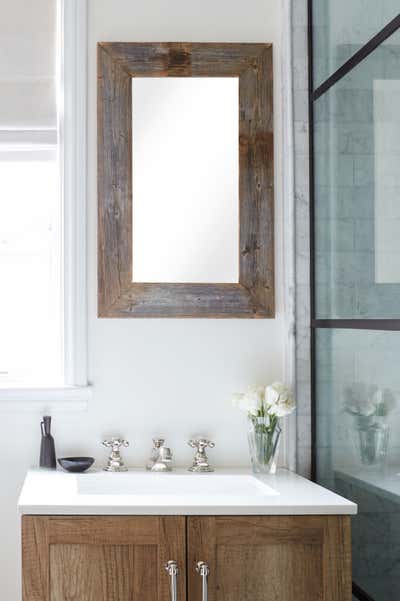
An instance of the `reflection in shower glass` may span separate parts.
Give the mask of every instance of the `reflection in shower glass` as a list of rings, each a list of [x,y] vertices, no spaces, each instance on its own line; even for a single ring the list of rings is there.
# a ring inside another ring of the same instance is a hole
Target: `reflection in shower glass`
[[[315,196],[316,286],[316,318],[396,318],[400,312],[400,114],[400,34],[396,33],[331,88],[314,103],[315,159]]]
[[[391,20],[399,13],[399,0],[312,0],[313,17],[314,67],[314,83],[316,88],[354,54],[354,49],[362,46],[374,36]]]
[[[400,545],[399,541],[400,523],[400,378],[398,365],[400,354],[400,332],[389,332],[362,330],[322,329],[317,332],[316,343],[317,365],[317,459],[318,481],[357,503],[359,512],[352,520],[353,558],[353,579],[377,601],[394,601],[400,599]]]
[[[313,322],[315,347],[312,359],[315,372],[314,404],[316,425],[315,456],[317,481],[357,503],[359,512],[352,521],[353,571],[356,598],[378,601],[400,601],[400,218],[400,32],[398,28],[391,36],[381,33],[379,45],[371,52],[360,53],[358,62],[342,72],[342,76],[313,101],[314,162],[314,225],[313,268],[315,277]],[[311,0],[313,8],[313,60],[316,87],[356,53],[399,12],[399,1],[341,0]]]

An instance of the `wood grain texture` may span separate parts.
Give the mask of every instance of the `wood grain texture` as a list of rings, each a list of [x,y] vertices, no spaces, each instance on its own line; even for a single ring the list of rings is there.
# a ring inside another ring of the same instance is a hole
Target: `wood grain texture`
[[[209,601],[351,601],[351,580],[349,518],[333,516],[236,516],[232,517],[188,517],[188,598],[192,601],[201,601],[201,581],[194,568],[197,561],[205,561],[210,565],[209,588]]]
[[[308,544],[322,545],[323,541],[324,527],[324,518],[314,518],[291,516],[235,516],[235,520],[232,524],[232,519],[228,517],[223,517],[216,519],[215,528],[218,542],[223,545],[238,544],[264,545],[272,540],[276,543],[289,544],[307,541]]]
[[[125,601],[158,601],[159,597],[157,573],[157,546],[119,545],[96,546],[92,545],[67,545],[60,544],[50,546],[50,584],[52,601]]]
[[[98,204],[98,291],[99,313],[102,314],[122,293],[129,285],[132,279],[132,123],[131,115],[132,99],[131,78],[107,52],[103,47],[99,45],[98,50],[98,193],[101,200]]]
[[[50,546],[50,579],[51,601],[71,601],[77,599],[81,601],[109,601],[132,600],[139,591],[135,590],[134,583],[134,573],[141,568],[135,565],[134,556],[137,547],[127,546],[111,546],[58,544]],[[147,600],[156,601],[157,596],[143,596]],[[157,594],[157,588],[153,585],[153,591]],[[154,558],[154,553],[148,556]],[[151,566],[148,571],[152,571]]]
[[[324,555],[323,559],[324,573],[324,601],[349,601],[352,597],[352,589],[351,532],[351,524],[349,516],[330,516],[325,518],[324,541]]]
[[[228,317],[232,318],[261,317],[265,316],[245,287],[240,284],[180,284],[176,283],[166,284],[137,283],[128,287],[108,310],[108,317],[150,317],[154,318],[167,317],[215,317],[219,318]]]
[[[274,317],[274,210],[273,173],[273,97],[272,44],[200,43],[100,43],[98,48],[98,312],[100,317],[263,317]],[[239,282],[235,284],[144,284],[132,282],[132,110],[131,77],[198,77],[207,76],[239,78],[239,198],[240,209],[239,246]]]
[[[178,580],[179,598],[184,599],[186,588],[186,555],[185,518],[172,516],[164,517],[143,516],[127,517],[92,516],[86,517],[42,517],[24,516],[22,523],[23,549],[23,601],[169,601],[169,579],[163,567],[168,560],[175,559],[180,567],[180,574]]]
[[[239,81],[239,168],[240,240],[239,281],[248,291],[253,300],[255,306],[263,307],[267,314],[274,314],[274,228],[273,175],[274,164],[273,155],[273,118],[271,109],[273,100],[272,50],[262,53],[252,67],[243,72]]]
[[[23,601],[169,601],[169,581],[163,566],[170,559],[175,559],[179,564],[178,591],[180,601],[201,601],[201,580],[195,569],[196,561],[205,561],[210,565],[209,588],[209,601],[351,601],[351,557],[350,518],[346,516],[229,516],[208,517],[106,516],[23,516],[22,524]],[[189,580],[186,595],[186,574]]]
[[[272,45],[267,43],[229,43],[157,42],[141,43],[121,42],[101,42],[100,45],[126,73],[133,77],[195,76],[240,77],[245,70],[254,67],[259,57],[267,51],[272,49]]]
[[[49,547],[47,523],[47,518],[41,516],[33,518],[24,515],[22,518],[22,593],[23,601],[50,601],[49,584]]]

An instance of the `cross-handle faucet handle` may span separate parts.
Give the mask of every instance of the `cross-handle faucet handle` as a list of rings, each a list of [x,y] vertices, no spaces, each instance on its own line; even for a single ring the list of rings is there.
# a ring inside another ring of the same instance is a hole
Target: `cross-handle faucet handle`
[[[115,472],[128,471],[122,459],[120,451],[121,447],[128,447],[130,442],[120,437],[113,437],[110,439],[102,441],[102,445],[106,447],[111,449],[107,464],[103,469],[106,471]]]
[[[187,444],[193,448],[202,449],[204,449],[208,447],[210,448],[214,448],[215,447],[215,443],[205,438],[200,438],[196,439],[191,439]]]
[[[112,447],[115,451],[119,450],[120,447],[128,447],[130,443],[126,440],[119,437],[112,437],[112,438],[108,440],[104,440],[102,443],[103,446],[108,447]]]
[[[202,437],[197,439],[192,439],[187,442],[189,446],[196,449],[192,465],[189,469],[189,471],[196,472],[213,472],[214,470],[209,464],[208,458],[206,452],[206,448],[215,448],[215,443],[205,438]]]

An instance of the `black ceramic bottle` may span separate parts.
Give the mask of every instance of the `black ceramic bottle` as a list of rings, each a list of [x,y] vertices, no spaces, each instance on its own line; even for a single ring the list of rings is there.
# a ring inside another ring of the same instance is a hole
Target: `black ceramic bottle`
[[[41,425],[42,439],[41,437],[40,460],[40,467],[52,468],[56,469],[56,459],[55,446],[54,439],[50,432],[51,428],[51,416],[44,416]]]

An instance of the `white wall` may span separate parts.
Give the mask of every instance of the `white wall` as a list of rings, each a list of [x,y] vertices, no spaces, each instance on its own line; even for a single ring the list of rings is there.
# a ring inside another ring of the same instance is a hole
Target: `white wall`
[[[105,434],[120,432],[133,443],[125,454],[130,464],[142,466],[150,451],[152,434],[165,435],[179,465],[189,464],[192,452],[184,442],[193,434],[204,432],[216,441],[216,448],[209,454],[216,465],[248,465],[248,455],[243,419],[230,405],[231,392],[243,390],[248,383],[267,382],[284,377],[284,341],[281,234],[282,208],[280,173],[282,161],[280,155],[281,122],[280,107],[280,26],[279,3],[274,0],[197,0],[147,0],[143,2],[128,0],[89,0],[89,258],[89,361],[90,379],[94,386],[94,396],[86,413],[54,413],[54,429],[58,454],[92,454],[101,462],[106,456],[99,444]],[[274,43],[275,79],[276,227],[277,318],[272,320],[98,320],[96,316],[96,42],[105,41],[265,41]],[[20,599],[19,571],[18,522],[16,511],[17,495],[27,468],[37,462],[39,442],[39,415],[35,411],[1,413],[2,427],[0,447],[3,476],[0,488],[0,599],[15,601]]]

